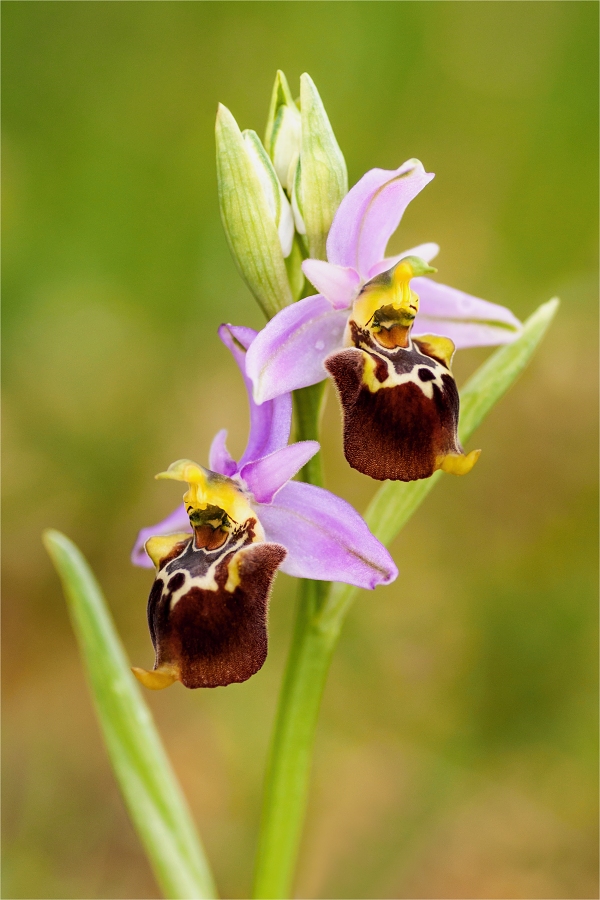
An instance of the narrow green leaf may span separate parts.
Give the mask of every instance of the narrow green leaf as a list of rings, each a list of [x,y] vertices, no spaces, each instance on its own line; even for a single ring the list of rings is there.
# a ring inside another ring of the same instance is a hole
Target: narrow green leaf
[[[461,392],[460,437],[465,444],[488,413],[515,381],[527,365],[549,326],[558,308],[559,302],[555,297],[538,308],[525,323],[521,334],[515,341],[496,350],[474,374]],[[439,470],[431,478],[407,483],[396,481],[387,481],[378,490],[366,511],[365,518],[373,534],[386,546],[390,544],[438,481],[442,474]],[[335,584],[321,616],[322,627],[339,628],[345,612],[359,590],[351,585]]]
[[[46,530],[43,536],[44,544],[60,577],[110,759],[130,814],[165,897],[180,900],[217,897],[216,890],[189,810],[155,727],[149,710],[141,695],[100,588],[83,555],[67,537],[55,530]]]

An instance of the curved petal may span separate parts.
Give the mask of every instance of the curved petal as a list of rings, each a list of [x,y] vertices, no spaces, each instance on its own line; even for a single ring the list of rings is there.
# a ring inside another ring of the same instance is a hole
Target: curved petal
[[[414,328],[414,336],[427,333],[441,334],[452,339],[458,349],[477,346],[489,346],[508,343],[515,339],[521,333],[522,325],[510,310],[505,307],[478,298],[425,277],[417,277],[410,282],[420,299],[419,311]]]
[[[239,474],[259,503],[270,503],[274,496],[320,449],[319,443],[315,441],[302,441],[290,445],[260,460],[248,463],[243,468]]]
[[[257,505],[257,513],[265,532],[266,540],[282,544],[289,552],[281,567],[284,572],[299,577],[346,582],[360,587],[373,589],[376,585],[389,583],[397,577],[397,569],[388,551],[370,532],[365,522],[349,503],[321,488],[300,482],[290,482],[281,489],[270,505]]]
[[[222,428],[215,436],[211,444],[209,452],[209,469],[214,472],[230,477],[237,472],[237,465],[229,453],[226,446],[227,430]]]
[[[383,259],[372,267],[367,275],[369,279],[373,278],[377,275],[390,269],[407,256],[416,256],[429,263],[438,255],[440,248],[436,243],[428,242],[411,248],[396,256]]]
[[[299,301],[283,309],[266,325],[253,342],[247,354],[246,370],[254,385],[254,397],[257,403],[261,404],[283,393],[317,383],[327,376],[322,362],[332,352],[342,346],[344,331],[348,313],[344,310],[334,310],[331,304],[321,295],[315,295]]]
[[[360,283],[360,277],[355,269],[351,268],[338,266],[321,260],[313,259],[307,259],[301,264],[304,274],[320,293],[325,296],[335,309],[341,309],[348,308],[352,303],[358,291]]]
[[[182,504],[166,518],[158,524],[141,529],[137,537],[131,556],[131,560],[134,565],[147,568],[153,568],[154,565],[144,549],[146,542],[152,537],[182,532],[192,533],[192,529],[184,505]]]
[[[343,199],[332,223],[327,242],[327,259],[338,266],[354,267],[366,281],[370,269],[383,258],[388,241],[396,229],[408,204],[426,185],[435,176],[425,171],[420,161],[411,158],[396,170],[373,169],[366,173]]]
[[[253,399],[252,384],[247,372],[247,350],[255,341],[258,333],[252,329],[241,326],[223,325],[219,329],[219,335],[224,344],[230,349],[243,376],[247,391],[250,409],[250,431],[247,445],[239,463],[240,467],[246,462],[261,458],[287,445],[291,428],[292,406],[292,396],[284,390],[277,393],[270,402],[259,405]]]

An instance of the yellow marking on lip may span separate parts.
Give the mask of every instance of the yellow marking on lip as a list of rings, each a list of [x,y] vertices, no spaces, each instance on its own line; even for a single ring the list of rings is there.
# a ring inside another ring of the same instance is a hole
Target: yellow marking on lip
[[[427,355],[435,357],[443,362],[450,371],[452,359],[455,351],[455,345],[450,338],[436,335],[426,334],[414,339],[420,349]]]
[[[148,539],[145,544],[145,549],[148,555],[158,570],[161,562],[172,550],[178,543],[189,540],[192,536],[191,533],[180,532],[175,534],[155,536]]]
[[[412,383],[418,387],[426,398],[433,399],[433,385],[436,384],[440,387],[439,377],[444,371],[439,364],[432,370],[435,374],[435,378],[430,381],[422,382],[417,375],[419,366],[415,365],[411,371],[398,375],[389,361],[379,356],[387,364],[388,375],[382,383],[375,375],[377,364],[373,354],[363,350],[364,368],[363,366],[362,382],[372,394],[381,390]]]
[[[240,585],[241,581],[239,569],[239,565],[241,561],[241,555],[244,551],[241,549],[230,562],[228,568],[228,577],[225,586],[225,590],[230,593],[234,592],[236,588]]]

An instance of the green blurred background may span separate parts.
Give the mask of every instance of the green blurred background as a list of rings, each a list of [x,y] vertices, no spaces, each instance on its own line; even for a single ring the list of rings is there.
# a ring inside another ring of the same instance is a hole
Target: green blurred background
[[[153,475],[179,456],[205,461],[214,431],[228,426],[233,451],[243,449],[248,413],[239,375],[214,331],[222,320],[261,327],[261,315],[234,268],[219,221],[212,126],[218,100],[229,106],[241,125],[263,131],[275,69],[283,68],[296,91],[303,70],[314,77],[347,160],[351,185],[371,166],[391,168],[416,155],[437,178],[409,208],[392,250],[435,239],[443,246],[437,263],[442,281],[513,308],[523,318],[554,294],[562,298],[560,315],[529,370],[482,427],[472,445],[484,448],[480,463],[467,479],[444,478],[392,548],[402,574],[392,587],[362,594],[348,619],[324,699],[297,891],[301,897],[462,898],[596,898],[596,422],[597,4],[590,2],[225,2],[3,2],[4,303],[4,896],[18,898],[138,898],[159,896],[107,764],[59,586],[39,541],[42,527],[57,526],[80,544],[99,576],[133,663],[149,667],[153,658],[144,615],[151,573],[131,568],[128,557],[137,530],[170,512],[181,489],[153,481]],[[279,575],[271,609],[271,651],[265,668],[246,684],[210,692],[171,690],[147,696],[204,838],[224,896],[248,896],[265,753],[294,610],[294,582]],[[337,404],[330,391],[323,442],[329,486],[363,510],[375,486],[343,463]],[[469,350],[455,364],[461,382],[487,354]]]

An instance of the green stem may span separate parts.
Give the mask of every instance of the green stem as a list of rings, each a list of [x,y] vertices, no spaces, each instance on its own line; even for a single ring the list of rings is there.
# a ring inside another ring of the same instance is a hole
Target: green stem
[[[333,586],[318,581],[302,581],[295,629],[280,699],[267,769],[264,801],[253,897],[258,898],[287,898],[290,894],[306,805],[313,745],[320,703],[329,667],[344,618],[358,591],[353,585],[340,583]],[[525,323],[522,333],[516,341],[495,351],[466,384],[461,394],[461,438],[465,442],[529,362],[557,310],[558,300],[553,300],[541,306]],[[374,535],[386,545],[392,541],[441,477],[439,471],[429,479],[410,483],[384,482],[368,507],[365,518]],[[323,396],[323,384],[294,393],[298,440],[318,438],[318,424]],[[303,470],[304,480],[322,485],[321,460]]]
[[[254,898],[284,898],[290,894],[306,808],[313,746],[320,703],[339,629],[319,625],[319,617],[328,596],[330,585],[322,581],[302,580],[299,587],[298,609],[289,657],[282,687],[267,768],[255,877]],[[294,392],[297,440],[318,440],[319,423],[325,387],[325,382]],[[322,486],[323,478],[321,456],[319,452],[302,470],[303,481]]]
[[[319,440],[320,422],[326,385],[326,380],[315,385],[295,391],[293,395],[296,430],[295,440],[299,441],[306,440]],[[301,469],[301,479],[308,483],[323,486],[324,481],[322,465],[322,455],[320,451]]]
[[[336,629],[323,630],[318,625],[318,614],[329,586],[323,582],[304,580],[300,582],[299,602],[293,638],[281,693],[268,764],[253,897],[258,898],[286,898],[290,895],[306,807],[310,775],[312,752],[320,703],[338,633]]]

